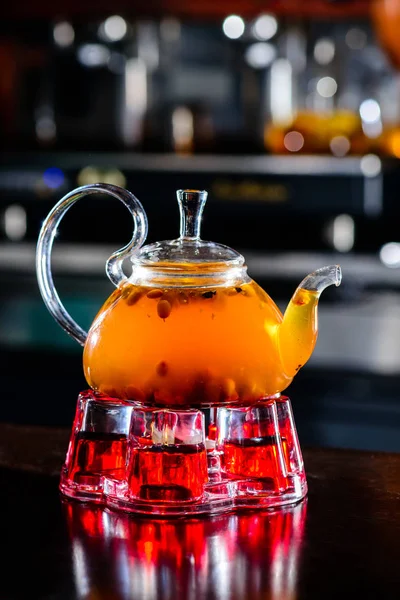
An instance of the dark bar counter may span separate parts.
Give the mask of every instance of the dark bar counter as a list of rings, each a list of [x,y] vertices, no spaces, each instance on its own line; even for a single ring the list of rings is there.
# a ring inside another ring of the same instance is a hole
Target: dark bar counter
[[[151,600],[255,599],[292,600],[354,598],[387,600],[399,598],[400,526],[400,455],[329,449],[304,449],[309,488],[308,500],[296,506],[279,511],[245,512],[200,519],[150,520],[108,512],[97,506],[63,500],[58,491],[58,475],[68,443],[69,430],[1,424],[0,429],[0,477],[2,493],[0,497],[3,578],[0,597],[5,600],[27,599],[60,600]]]

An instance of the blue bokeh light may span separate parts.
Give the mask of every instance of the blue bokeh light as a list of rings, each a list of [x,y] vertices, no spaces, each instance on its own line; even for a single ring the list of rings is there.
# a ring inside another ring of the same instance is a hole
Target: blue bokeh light
[[[62,170],[56,167],[50,167],[45,170],[43,174],[43,180],[46,186],[51,189],[57,189],[61,187],[65,182],[65,176]]]

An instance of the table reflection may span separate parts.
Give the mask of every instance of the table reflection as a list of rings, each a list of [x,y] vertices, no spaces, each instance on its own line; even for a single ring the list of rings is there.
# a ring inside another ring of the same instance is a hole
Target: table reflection
[[[64,500],[63,505],[70,535],[73,566],[77,597],[87,600],[172,599],[199,600],[203,598],[218,600],[241,598],[252,599],[294,600],[297,596],[298,563],[306,518],[307,502],[276,511],[233,514],[202,519],[168,520],[140,519],[122,514],[111,513],[99,507]]]

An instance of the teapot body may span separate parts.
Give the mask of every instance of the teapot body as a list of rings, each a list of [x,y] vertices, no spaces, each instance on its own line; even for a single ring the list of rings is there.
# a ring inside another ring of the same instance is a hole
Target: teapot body
[[[236,405],[250,406],[263,398],[273,396],[286,389],[298,371],[310,358],[317,339],[317,307],[320,294],[330,284],[340,285],[341,271],[337,265],[328,266],[309,274],[298,286],[283,315],[265,291],[249,278],[243,256],[224,245],[200,239],[200,221],[207,193],[199,190],[178,190],[177,195],[181,217],[179,238],[143,246],[147,233],[147,217],[138,199],[126,190],[105,184],[95,184],[72,191],[58,202],[44,222],[39,236],[36,260],[39,287],[47,308],[61,326],[84,347],[84,371],[87,382],[94,391],[118,399],[141,403],[148,406],[197,407]],[[70,316],[61,302],[54,286],[51,270],[51,250],[58,226],[64,214],[82,196],[101,192],[120,200],[130,212],[134,226],[133,236],[129,244],[114,253],[106,262],[106,274],[117,288],[100,310],[87,334]],[[129,280],[123,270],[123,261],[129,257],[134,268]]]
[[[164,288],[127,283],[113,293],[98,314],[89,331],[84,350],[84,370],[87,381],[93,389],[113,397],[163,406],[220,406],[226,404],[251,404],[263,397],[278,393],[289,385],[292,378],[285,374],[280,357],[277,330],[282,320],[281,312],[265,291],[247,276],[246,282],[227,286],[183,287]]]

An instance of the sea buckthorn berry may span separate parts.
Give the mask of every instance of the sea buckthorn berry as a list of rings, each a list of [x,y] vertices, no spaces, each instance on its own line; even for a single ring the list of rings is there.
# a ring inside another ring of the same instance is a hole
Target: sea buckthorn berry
[[[158,376],[165,377],[167,374],[169,369],[167,364],[165,361],[161,361],[157,366],[156,368],[156,372]]]
[[[142,296],[142,292],[140,289],[136,289],[134,288],[133,290],[128,297],[127,296],[126,302],[128,306],[132,306],[132,305],[136,304],[141,297]]]
[[[202,292],[202,297],[208,299],[212,298],[216,295],[216,291],[208,291],[203,293]]]
[[[117,398],[121,397],[120,391],[115,388],[115,387],[104,385],[106,386],[101,386],[100,391],[101,393],[106,395],[112,398]]]
[[[145,399],[145,395],[141,390],[134,386],[130,385],[125,388],[125,394],[126,398],[130,400],[134,400],[138,402],[143,402]]]
[[[159,289],[156,289],[152,290],[147,293],[147,297],[150,299],[155,299],[159,298],[163,295],[163,291]]]
[[[157,305],[157,310],[158,316],[164,320],[170,316],[172,308],[170,303],[166,300],[160,300]]]
[[[299,305],[303,305],[308,303],[308,299],[307,294],[300,290],[295,295],[293,300],[294,304]]]

